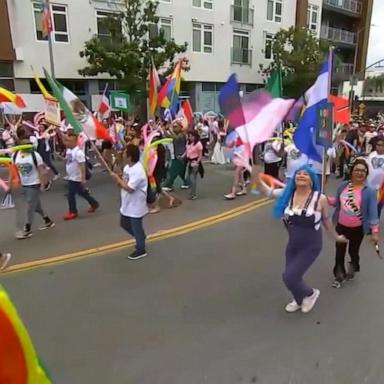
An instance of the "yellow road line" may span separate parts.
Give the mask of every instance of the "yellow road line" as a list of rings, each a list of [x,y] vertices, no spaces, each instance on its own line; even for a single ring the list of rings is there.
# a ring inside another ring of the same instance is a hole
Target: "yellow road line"
[[[153,242],[181,235],[228,220],[249,212],[257,208],[263,207],[271,202],[271,199],[264,198],[241,206],[225,212],[170,229],[158,231],[148,236],[147,242]],[[134,245],[134,239],[128,240],[106,245],[58,256],[13,265],[8,268],[3,273],[8,274],[14,272],[18,272],[37,268],[54,264],[60,264],[78,259],[102,254],[108,251],[114,251]]]

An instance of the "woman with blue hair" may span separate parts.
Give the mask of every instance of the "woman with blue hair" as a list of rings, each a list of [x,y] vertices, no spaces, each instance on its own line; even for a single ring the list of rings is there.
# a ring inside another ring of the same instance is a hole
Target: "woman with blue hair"
[[[268,191],[265,187],[261,187],[268,195],[278,198],[273,208],[273,215],[277,218],[282,218],[289,235],[289,239],[286,249],[286,262],[283,280],[286,286],[293,296],[293,300],[285,308],[287,312],[295,312],[300,310],[304,313],[310,312],[314,306],[320,294],[319,290],[308,286],[303,279],[304,275],[320,254],[322,247],[322,238],[321,223],[327,229],[338,242],[346,242],[345,237],[338,235],[333,226],[328,213],[328,205],[327,198],[321,193],[317,175],[310,166],[304,165],[296,170],[292,178],[284,189]]]

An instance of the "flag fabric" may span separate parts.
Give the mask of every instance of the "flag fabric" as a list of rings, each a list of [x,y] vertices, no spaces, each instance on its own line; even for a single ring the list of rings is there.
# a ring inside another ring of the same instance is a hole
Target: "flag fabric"
[[[20,108],[24,108],[27,106],[26,105],[23,99],[18,95],[7,90],[7,89],[0,87],[0,103],[6,102],[10,102],[14,104],[18,107]]]
[[[52,380],[50,379],[48,374],[42,366],[29,334],[16,309],[6,291],[0,286],[0,383],[48,384],[52,384]]]
[[[280,97],[282,97],[282,77],[281,70],[279,69],[273,71],[267,81],[267,83],[265,89],[270,93],[273,98]]]
[[[299,122],[293,138],[296,146],[301,152],[305,154],[311,159],[318,162],[322,162],[322,157],[319,153],[315,145],[315,132],[318,119],[319,108],[328,102],[329,84],[329,76],[331,76],[328,59],[328,57],[323,64],[319,75],[316,81],[311,88],[309,88],[305,94],[306,104],[306,108]]]
[[[330,94],[328,99],[330,103],[334,104],[333,113],[333,121],[336,123],[347,124],[351,121],[350,115],[350,111],[349,100],[342,97],[335,96],[331,95]]]
[[[295,101],[294,99],[273,98],[267,91],[256,91],[242,99],[242,108],[245,119],[245,123],[237,127],[236,130],[243,142],[248,144],[250,150],[252,150],[256,144],[264,142],[273,135],[276,130],[281,124],[288,112],[292,107]]]
[[[222,113],[226,118],[229,122],[231,128],[235,128],[241,126],[245,124],[245,119],[242,107],[240,94],[239,93],[239,86],[237,80],[236,74],[232,74],[224,85],[220,90],[218,99],[220,107]]]
[[[50,9],[49,1],[45,0],[44,3],[43,11],[41,21],[42,36],[45,38],[51,33],[53,29],[52,26],[52,21]]]
[[[52,91],[59,102],[62,109],[68,122],[76,133],[84,132],[87,137],[93,140],[98,139],[111,140],[109,133],[102,123],[94,116],[92,114],[80,100],[77,96],[51,77],[48,72],[44,69],[45,74]]]
[[[298,121],[301,117],[303,113],[305,106],[305,104],[304,97],[302,96],[295,102],[291,109],[288,113],[285,119],[285,121],[289,122],[290,121],[297,123]]]
[[[159,76],[155,66],[153,62],[152,63],[152,67],[149,74],[148,88],[149,108],[149,112],[150,116],[154,116],[156,112],[158,104],[158,90],[160,86],[161,85]]]
[[[112,91],[111,90],[110,95],[111,108],[115,110],[126,111],[130,111],[131,109],[130,98],[129,94],[122,92],[116,91]]]
[[[183,112],[184,117],[185,117],[188,122],[188,124],[190,124],[193,118],[193,112],[192,107],[189,100],[188,99],[181,101],[181,109]]]
[[[105,88],[102,95],[102,98],[99,104],[98,111],[97,111],[101,119],[103,119],[108,118],[111,112],[111,108],[108,97],[107,98],[108,84],[106,84]]]
[[[182,62],[183,61],[179,60],[175,67],[173,72],[170,78],[166,82],[160,90],[158,96],[158,102],[162,108],[169,108],[175,115],[178,109],[179,101],[179,97],[181,85],[181,70]]]

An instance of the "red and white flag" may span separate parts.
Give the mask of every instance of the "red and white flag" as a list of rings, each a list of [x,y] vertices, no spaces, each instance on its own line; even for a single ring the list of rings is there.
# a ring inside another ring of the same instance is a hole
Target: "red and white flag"
[[[108,83],[105,87],[99,106],[98,111],[98,113],[101,119],[105,119],[108,118],[111,112],[111,108],[108,97],[107,98],[107,93]]]

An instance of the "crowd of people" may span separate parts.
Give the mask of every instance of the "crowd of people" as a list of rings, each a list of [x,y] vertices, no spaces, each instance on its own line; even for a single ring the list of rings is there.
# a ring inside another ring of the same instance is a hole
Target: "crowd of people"
[[[216,164],[234,163],[234,176],[230,192],[224,195],[225,199],[232,200],[251,192],[258,195],[261,191],[276,199],[274,215],[282,219],[290,235],[286,251],[286,268],[282,278],[295,299],[285,307],[288,312],[311,310],[320,294],[319,290],[311,288],[304,283],[303,276],[319,255],[322,247],[321,224],[325,227],[336,240],[336,249],[333,287],[340,288],[346,280],[351,280],[360,269],[359,250],[365,234],[370,234],[374,243],[378,243],[379,221],[384,199],[384,125],[381,120],[357,121],[335,128],[333,144],[326,152],[325,165],[310,159],[295,146],[293,138],[295,126],[289,123],[268,140],[252,148],[251,156],[247,156],[246,145],[221,115],[208,118],[197,116],[188,124],[184,118],[171,121],[156,119],[140,125],[137,120],[118,117],[104,121],[111,139],[91,141],[81,133],[77,133],[64,120],[61,127],[51,127],[42,117],[37,126],[6,124],[1,134],[3,153],[15,167],[27,206],[24,227],[16,233],[17,239],[26,239],[32,236],[34,216],[37,211],[43,222],[39,229],[45,230],[56,226],[42,205],[41,190],[48,190],[53,182],[61,177],[51,158],[65,160],[66,170],[68,211],[64,215],[64,220],[72,220],[78,217],[76,195],[88,201],[90,214],[99,209],[99,203],[85,185],[90,176],[96,159],[90,159],[91,150],[101,156],[96,161],[103,163],[121,192],[120,222],[122,228],[136,239],[136,248],[128,258],[135,260],[147,255],[143,219],[147,214],[160,212],[159,198],[166,198],[169,208],[175,205],[176,197],[172,194],[178,177],[181,181],[181,189],[189,189],[189,200],[196,200],[199,196],[199,177],[205,177],[204,163],[209,162]],[[322,190],[332,172],[343,181],[338,188],[334,198],[326,197]],[[259,174],[268,176],[285,184],[285,188],[272,188],[264,183]],[[4,201],[8,201],[14,185],[13,175],[11,171],[8,183],[9,190],[4,191]],[[0,256],[0,267],[5,268],[11,258],[10,253],[2,252]],[[155,161],[148,165],[145,157],[153,150]],[[336,208],[332,220],[329,212],[329,204]],[[351,261],[345,265],[347,245]],[[24,145],[23,149],[11,150]]]

